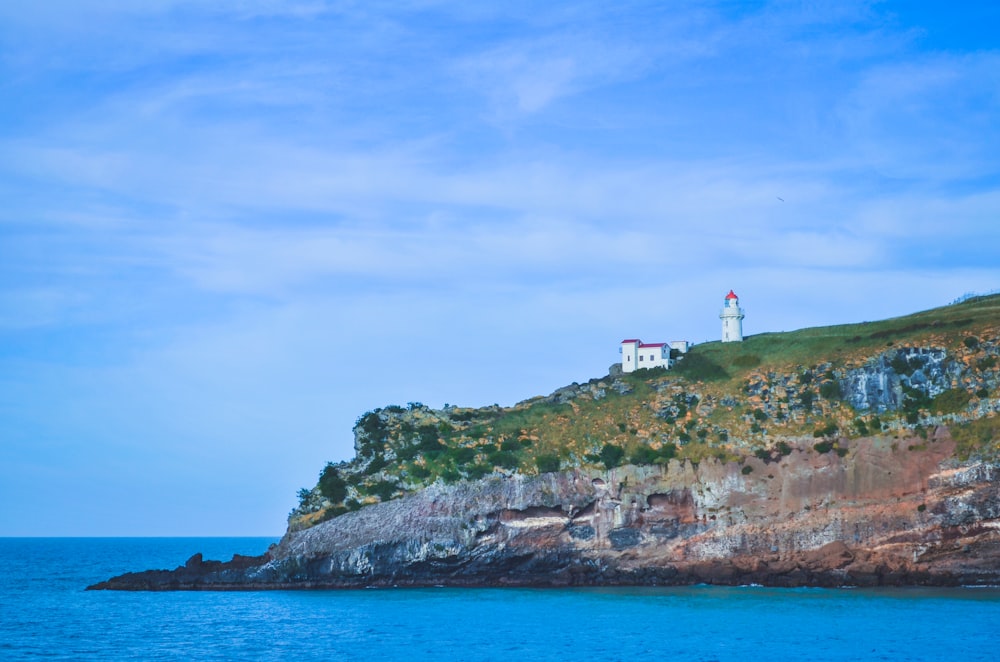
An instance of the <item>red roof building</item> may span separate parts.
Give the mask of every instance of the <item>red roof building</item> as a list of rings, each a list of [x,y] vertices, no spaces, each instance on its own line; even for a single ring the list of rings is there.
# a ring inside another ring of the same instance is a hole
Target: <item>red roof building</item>
[[[675,343],[644,343],[639,339],[626,339],[621,342],[620,352],[622,356],[621,361],[622,371],[628,373],[638,369],[648,368],[663,367],[668,369],[672,367],[675,360],[670,352],[675,349],[683,353],[688,348],[689,344],[682,341],[674,347]]]

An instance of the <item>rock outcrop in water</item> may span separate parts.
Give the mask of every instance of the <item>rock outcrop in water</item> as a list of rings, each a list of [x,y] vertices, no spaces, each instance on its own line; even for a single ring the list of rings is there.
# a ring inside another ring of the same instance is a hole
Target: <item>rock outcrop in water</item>
[[[779,363],[791,333],[706,352],[697,366],[705,381],[684,375],[614,377],[571,386],[511,408],[431,410],[418,404],[373,411],[361,417],[355,430],[356,459],[326,470],[317,488],[302,491],[285,537],[261,557],[236,557],[228,562],[206,561],[196,554],[181,568],[126,574],[90,588],[128,590],[224,590],[385,586],[552,586],[716,583],[788,586],[953,585],[1000,584],[1000,298],[976,309],[960,309],[951,322],[891,321],[878,326],[837,327],[844,343],[809,363]],[[905,336],[906,343],[884,342],[889,332]],[[546,463],[570,468],[547,472]],[[716,364],[729,357],[728,373]]]

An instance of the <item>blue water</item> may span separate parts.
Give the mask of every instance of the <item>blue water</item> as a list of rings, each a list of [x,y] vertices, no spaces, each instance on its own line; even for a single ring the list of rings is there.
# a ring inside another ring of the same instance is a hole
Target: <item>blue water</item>
[[[193,552],[202,551],[207,558],[228,559],[234,553],[261,554],[273,539],[0,539],[0,659],[287,660],[644,660],[997,660],[1000,656],[1000,589],[927,590],[923,589],[859,590],[728,588],[522,590],[518,589],[421,589],[224,593],[146,593],[84,592],[84,586],[125,571],[180,566]]]

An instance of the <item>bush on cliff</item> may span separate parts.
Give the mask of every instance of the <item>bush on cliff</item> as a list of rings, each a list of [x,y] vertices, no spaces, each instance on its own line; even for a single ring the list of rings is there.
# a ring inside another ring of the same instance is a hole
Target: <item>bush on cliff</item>
[[[622,447],[614,444],[606,443],[601,449],[599,456],[600,460],[608,470],[622,465],[626,453]]]
[[[935,397],[934,397],[931,403],[931,409],[938,412],[945,413],[956,413],[965,409],[971,400],[971,394],[964,389],[960,388],[947,389]]]
[[[813,435],[815,437],[827,437],[835,435],[838,431],[837,423],[831,422],[814,430]]]
[[[555,454],[540,454],[535,457],[535,463],[539,473],[546,473],[559,471],[561,464],[559,456]]]
[[[707,357],[693,350],[677,362],[674,372],[692,380],[711,381],[717,381],[728,379],[729,375],[724,368]]]
[[[329,500],[334,503],[341,503],[347,495],[347,484],[344,478],[340,474],[338,468],[332,463],[328,463],[320,474],[319,483],[320,493]]]
[[[834,447],[833,442],[829,441],[823,441],[813,445],[814,450],[815,450],[819,453],[824,454],[830,452]]]
[[[837,400],[841,398],[841,388],[839,382],[835,381],[826,381],[821,384],[819,392],[821,397],[827,400]]]

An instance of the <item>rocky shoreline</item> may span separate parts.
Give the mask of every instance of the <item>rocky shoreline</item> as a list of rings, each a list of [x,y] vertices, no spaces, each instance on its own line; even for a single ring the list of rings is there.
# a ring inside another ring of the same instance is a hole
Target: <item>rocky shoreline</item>
[[[1000,584],[1000,571],[967,573],[937,572],[881,559],[869,552],[852,550],[842,543],[833,543],[794,559],[742,557],[720,561],[654,567],[624,572],[604,569],[573,559],[552,559],[505,565],[478,576],[450,575],[437,572],[382,576],[317,575],[292,581],[259,581],[243,575],[244,568],[232,562],[198,562],[196,554],[187,564],[172,571],[156,570],[127,574],[90,586],[86,590],[156,591],[231,591],[447,587],[480,588],[508,587],[553,588],[596,586],[678,586],[702,584],[739,586],[850,588],[922,586],[926,587],[993,586]],[[271,560],[266,556],[253,557],[262,567]]]
[[[448,485],[437,483],[406,497],[362,508],[304,530],[292,531],[260,557],[238,556],[227,562],[205,561],[198,553],[178,569],[129,573],[89,587],[94,590],[265,590],[424,586],[501,586],[544,587],[636,585],[661,586],[697,584],[845,587],[850,586],[947,586],[1000,584],[1000,465],[954,459],[955,445],[946,427],[938,427],[924,440],[880,436],[838,440],[844,454],[814,452],[811,439],[790,439],[787,456],[725,463],[713,460],[644,466],[628,465],[605,471],[581,469],[537,475],[499,475]]]

